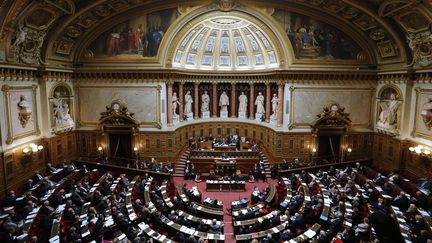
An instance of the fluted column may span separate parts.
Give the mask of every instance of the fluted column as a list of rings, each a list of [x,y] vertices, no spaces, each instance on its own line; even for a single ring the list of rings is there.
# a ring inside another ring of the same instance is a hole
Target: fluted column
[[[172,80],[168,80],[166,84],[167,84],[167,120],[168,126],[172,126],[173,124],[173,109],[172,104],[173,88],[173,84]]]
[[[284,92],[284,84],[281,80],[279,83],[278,81],[278,102],[277,119],[277,126],[279,127],[283,125],[283,114],[284,98],[283,100]]]
[[[184,119],[184,81],[181,81],[179,84],[179,102],[179,111],[180,121],[183,121]]]
[[[254,96],[254,83],[250,82],[249,85],[250,85],[250,89],[249,106],[249,116],[250,116],[249,118],[253,120],[255,115],[254,108],[255,97]]]
[[[217,109],[218,105],[217,100],[218,99],[217,96],[217,84],[218,83],[214,82],[212,84],[212,117],[217,117]]]
[[[194,83],[194,119],[198,119],[200,117],[199,110],[199,82],[195,82],[197,83]]]
[[[265,113],[266,121],[268,122],[270,121],[271,109],[271,84],[268,80],[266,83],[266,114]]]
[[[235,118],[236,116],[236,83],[234,82],[232,82],[231,85],[232,86],[231,91],[231,98],[230,102],[231,112],[231,117]]]

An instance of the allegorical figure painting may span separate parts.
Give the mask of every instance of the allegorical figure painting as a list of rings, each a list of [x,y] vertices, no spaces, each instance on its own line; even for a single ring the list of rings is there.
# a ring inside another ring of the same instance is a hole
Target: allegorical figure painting
[[[89,46],[89,50],[93,53],[95,58],[102,57],[122,57],[127,58],[132,56],[147,57],[154,57],[156,56],[165,33],[169,27],[177,18],[178,14],[176,9],[168,9],[141,15],[141,16],[133,18],[119,24],[101,35]]]
[[[277,19],[286,32],[294,50],[297,59],[322,59],[331,60],[340,59],[347,60],[351,59],[355,60],[357,56],[362,50],[353,40],[341,31],[327,24],[307,16],[278,9],[274,12],[273,17]]]

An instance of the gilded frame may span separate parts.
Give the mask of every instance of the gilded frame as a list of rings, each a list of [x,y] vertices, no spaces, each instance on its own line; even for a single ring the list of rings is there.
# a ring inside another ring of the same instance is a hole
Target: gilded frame
[[[419,108],[419,99],[421,94],[424,93],[430,93],[432,96],[432,89],[425,89],[418,87],[416,88],[415,89],[416,95],[415,108],[414,119],[414,123],[413,130],[411,134],[414,137],[420,137],[420,138],[432,140],[432,134],[428,135],[430,134],[419,133],[418,128],[417,123],[420,122],[418,118]]]
[[[4,93],[5,110],[6,110],[7,135],[6,144],[12,144],[15,140],[23,138],[34,135],[40,135],[40,131],[38,121],[37,98],[37,94],[36,92],[38,87],[37,85],[27,86],[17,86],[3,85],[2,90]],[[27,91],[29,90],[31,91],[33,100],[32,101],[33,110],[32,115],[34,123],[34,127],[31,131],[18,134],[14,134],[12,124],[12,116],[11,111],[10,96],[11,92],[23,91]]]
[[[341,88],[335,87],[298,87],[290,86],[289,90],[290,94],[290,115],[289,113],[290,119],[288,129],[291,130],[295,128],[306,129],[310,129],[312,126],[312,124],[306,123],[295,123],[294,118],[294,97],[295,91],[302,90],[306,90],[311,92],[315,92],[348,91],[358,91],[356,92],[365,91],[370,91],[370,107],[368,110],[368,123],[352,123],[352,127],[365,127],[370,128],[372,124],[372,110],[374,106],[374,96],[375,88],[349,88],[339,87]],[[325,103],[324,107],[329,104]]]
[[[139,126],[141,128],[155,128],[162,129],[161,110],[161,93],[162,87],[161,85],[153,86],[117,86],[113,85],[109,86],[75,86],[78,99],[76,99],[78,112],[77,110],[78,118],[77,116],[77,126],[97,126],[99,121],[85,121],[81,120],[82,116],[79,98],[79,93],[81,89],[93,89],[97,88],[110,89],[125,89],[142,90],[146,90],[151,89],[156,90],[156,120],[154,121],[146,122],[140,121]]]

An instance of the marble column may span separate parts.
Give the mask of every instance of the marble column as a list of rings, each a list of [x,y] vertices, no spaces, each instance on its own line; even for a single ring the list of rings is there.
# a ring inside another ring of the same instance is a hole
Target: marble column
[[[281,80],[281,82],[278,82],[278,102],[277,119],[277,126],[279,127],[283,125],[283,111],[284,103],[283,105],[284,99],[283,100],[284,94],[284,84]]]
[[[218,104],[217,101],[218,97],[217,96],[217,84],[218,83],[214,82],[212,84],[212,117],[216,118],[218,114],[217,113]]]
[[[179,91],[178,95],[179,103],[180,103],[178,107],[179,107],[179,111],[180,121],[183,121],[184,119],[184,81],[181,81],[179,84]]]
[[[198,119],[200,117],[199,104],[199,82],[195,82],[197,83],[194,83],[194,119]]]
[[[231,98],[230,103],[231,113],[231,117],[234,118],[236,117],[236,83],[234,82],[232,82],[231,85],[232,86],[231,91]]]
[[[253,120],[255,115],[254,106],[255,108],[254,102],[255,104],[254,89],[254,83],[250,82],[249,85],[250,85],[250,89],[249,106],[249,118]]]
[[[166,84],[167,84],[167,120],[168,126],[172,126],[173,124],[173,108],[172,104],[173,88],[173,83],[170,79]]]
[[[266,83],[266,106],[265,106],[266,111],[265,118],[266,116],[266,121],[268,122],[270,121],[271,109],[271,84],[268,80]]]

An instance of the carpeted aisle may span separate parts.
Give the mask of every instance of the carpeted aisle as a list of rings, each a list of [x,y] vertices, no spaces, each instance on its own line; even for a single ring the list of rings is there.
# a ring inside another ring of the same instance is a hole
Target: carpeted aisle
[[[255,186],[259,187],[260,191],[264,190],[270,183],[277,183],[273,180],[269,179],[265,182],[261,181],[253,183],[246,183],[246,190],[243,192],[206,192],[206,182],[197,183],[192,180],[185,181],[182,177],[174,177],[173,181],[175,185],[180,184],[186,184],[187,188],[190,188],[194,186],[197,186],[202,195],[202,200],[208,197],[212,199],[216,199],[222,201],[224,206],[224,225],[225,242],[230,243],[235,242],[234,229],[232,223],[232,218],[230,214],[228,214],[227,209],[231,207],[231,202],[244,198],[246,198],[250,200],[252,192]]]

